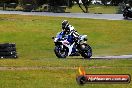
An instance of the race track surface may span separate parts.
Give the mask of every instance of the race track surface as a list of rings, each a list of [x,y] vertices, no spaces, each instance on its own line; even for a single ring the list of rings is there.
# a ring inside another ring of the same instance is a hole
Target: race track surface
[[[121,55],[117,56],[100,56],[92,57],[92,59],[132,59],[132,55]]]
[[[6,11],[0,10],[0,14],[12,14],[27,15],[32,15],[47,16],[61,17],[76,18],[85,18],[100,19],[115,20],[124,20],[123,16],[121,15],[123,14],[97,14],[83,13],[60,13],[46,12],[29,12],[15,11]]]

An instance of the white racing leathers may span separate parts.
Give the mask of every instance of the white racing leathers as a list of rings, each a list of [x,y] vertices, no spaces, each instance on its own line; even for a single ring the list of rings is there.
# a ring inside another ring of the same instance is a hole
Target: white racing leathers
[[[77,38],[79,37],[79,35],[72,25],[69,25],[68,27],[69,31],[69,35],[72,35],[72,33],[74,37]]]

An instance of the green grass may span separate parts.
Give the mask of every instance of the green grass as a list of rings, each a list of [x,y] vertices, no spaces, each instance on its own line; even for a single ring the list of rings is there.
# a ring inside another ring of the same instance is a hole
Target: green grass
[[[27,67],[25,68],[32,67],[50,67],[53,69],[44,68],[36,70],[37,69],[31,70],[32,69],[26,70],[20,70],[10,69],[0,70],[0,77],[1,75],[0,84],[0,88],[30,88],[28,87],[35,88],[78,88],[80,87],[76,82],[75,78],[78,73],[77,69],[71,69],[76,68],[80,66],[84,66],[87,73],[116,74],[132,74],[132,60],[127,59],[101,60],[88,60],[80,59],[83,57],[69,57],[66,59],[57,59],[53,51],[54,45],[53,41],[51,37],[56,35],[57,32],[61,31],[61,21],[65,19],[69,20],[70,23],[75,26],[76,30],[81,34],[85,34],[88,35],[88,42],[93,50],[93,56],[108,55],[114,55],[131,54],[132,50],[132,43],[131,45],[132,37],[132,32],[131,21],[121,21],[99,20],[88,19],[70,18],[53,17],[37,16],[31,16],[11,15],[0,15],[0,43],[11,42],[16,43],[17,50],[19,58],[17,59],[0,59],[0,67]],[[129,84],[93,84],[81,86],[85,88],[89,87],[98,88],[106,88],[106,86],[109,88],[113,87],[114,88],[131,88],[131,83]],[[88,68],[94,66],[100,67],[103,66],[108,66],[112,68]],[[61,69],[57,69],[60,67],[62,67]],[[59,67],[55,69],[54,67]],[[69,69],[63,69],[68,68]]]
[[[116,6],[110,6],[96,5],[90,5],[89,8],[89,13],[98,13],[109,14],[113,14],[117,13],[118,9],[118,7]],[[78,5],[74,5],[72,8],[68,8],[67,7],[66,12],[79,13],[81,12],[82,14],[82,11],[79,7]]]
[[[112,88],[110,87],[117,88],[131,88],[132,84],[87,84],[83,86],[78,85],[75,79],[76,79],[76,75],[78,74],[76,70],[72,70],[68,69],[69,70],[34,70],[18,71],[2,71],[0,74],[1,77],[0,82],[1,88],[31,88],[29,87],[36,88],[72,88],[70,87],[78,88],[83,87],[81,88],[86,88],[90,87],[95,88],[106,88],[107,85],[107,88]],[[115,74],[119,72],[118,71],[123,74],[131,73],[132,71],[128,69],[121,69],[123,68],[118,69],[114,68],[115,69],[87,69],[87,73],[91,74],[94,73],[105,73],[107,74],[111,73]],[[125,71],[122,71],[123,70]]]

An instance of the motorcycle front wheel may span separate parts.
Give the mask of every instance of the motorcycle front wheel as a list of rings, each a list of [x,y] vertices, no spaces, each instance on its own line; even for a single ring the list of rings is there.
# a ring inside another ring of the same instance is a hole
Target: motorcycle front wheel
[[[60,46],[55,46],[54,50],[55,54],[58,58],[66,58],[68,56],[68,52],[66,48],[65,47],[63,48]]]

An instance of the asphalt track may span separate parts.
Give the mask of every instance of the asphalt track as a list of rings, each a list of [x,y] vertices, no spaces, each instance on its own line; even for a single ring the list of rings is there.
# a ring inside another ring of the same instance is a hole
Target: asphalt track
[[[124,20],[122,14],[97,14],[83,13],[60,13],[46,12],[29,12],[15,11],[6,11],[0,10],[0,14],[12,14],[27,15],[32,15],[47,16],[61,17],[76,18],[85,18],[100,19],[115,20]]]
[[[97,56],[91,58],[93,59],[132,59],[132,55],[121,55],[117,56]]]
[[[97,14],[83,13],[59,13],[45,12],[29,12],[15,11],[4,11],[0,10],[0,14],[11,14],[26,15],[30,15],[45,16],[60,17],[75,18],[84,18],[99,19],[114,20],[124,20],[123,16],[121,15],[123,14]],[[122,55],[118,56],[101,56],[91,57],[94,59],[116,59],[114,58],[119,59],[124,59],[129,58],[127,59],[132,59],[132,55]],[[130,19],[128,20],[132,20],[132,19]]]

